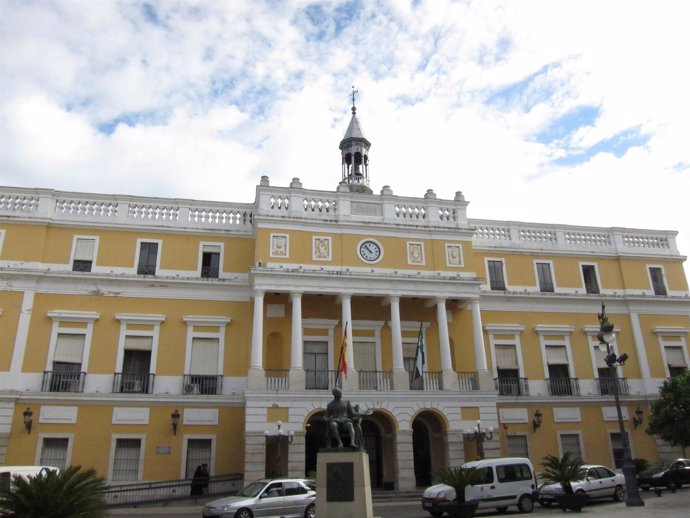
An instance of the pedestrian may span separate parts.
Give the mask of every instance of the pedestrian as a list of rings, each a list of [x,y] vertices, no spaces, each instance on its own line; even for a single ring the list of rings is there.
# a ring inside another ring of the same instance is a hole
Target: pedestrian
[[[208,470],[208,466],[205,462],[196,468],[193,476],[191,486],[191,495],[196,496],[201,495],[207,492],[209,483],[210,475]]]

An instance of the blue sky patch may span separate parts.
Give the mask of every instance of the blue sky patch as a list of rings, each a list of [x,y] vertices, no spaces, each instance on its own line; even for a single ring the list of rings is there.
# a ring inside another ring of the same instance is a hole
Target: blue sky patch
[[[559,65],[548,64],[519,81],[497,90],[493,91],[486,100],[486,104],[502,110],[509,111],[518,108],[524,112],[528,112],[537,105],[549,99],[557,92],[559,85],[548,78],[548,73],[553,67]]]
[[[150,111],[148,112],[140,112],[126,113],[114,118],[98,124],[97,129],[100,133],[107,135],[111,135],[119,124],[124,124],[128,126],[133,127],[139,124],[154,125],[163,123],[166,119],[165,115],[160,112]]]
[[[593,126],[600,113],[600,106],[583,105],[574,108],[557,118],[551,121],[547,127],[534,136],[539,143],[547,145],[564,139],[570,136],[582,127]]]
[[[579,149],[563,157],[554,160],[551,164],[562,166],[575,166],[584,163],[600,153],[611,153],[617,158],[624,156],[631,148],[645,146],[650,139],[651,135],[642,133],[641,128],[639,126],[627,129],[611,137],[600,141],[586,149]]]

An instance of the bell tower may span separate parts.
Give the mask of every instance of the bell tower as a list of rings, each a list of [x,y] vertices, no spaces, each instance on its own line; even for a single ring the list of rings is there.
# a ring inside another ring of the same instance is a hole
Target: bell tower
[[[368,154],[371,143],[365,138],[358,120],[356,114],[355,96],[357,92],[353,85],[352,98],[352,116],[345,135],[340,143],[342,166],[342,183],[347,184],[351,192],[355,192],[372,194],[371,188],[369,187]]]

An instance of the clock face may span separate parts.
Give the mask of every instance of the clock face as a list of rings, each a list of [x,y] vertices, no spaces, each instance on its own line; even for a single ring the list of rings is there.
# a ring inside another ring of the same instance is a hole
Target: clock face
[[[381,259],[382,253],[382,248],[380,244],[375,241],[371,240],[364,240],[359,244],[358,251],[360,258],[365,261],[372,263],[376,262]]]

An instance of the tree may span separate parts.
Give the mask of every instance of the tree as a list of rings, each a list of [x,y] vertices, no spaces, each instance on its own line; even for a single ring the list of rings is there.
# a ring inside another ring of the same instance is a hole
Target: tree
[[[22,518],[99,518],[106,516],[106,507],[102,492],[105,487],[105,481],[97,475],[94,469],[82,470],[80,466],[72,466],[60,471],[52,470],[40,475],[26,479],[19,476],[13,476],[10,487],[0,490],[0,509],[3,516]]]
[[[684,456],[686,447],[690,446],[690,371],[685,370],[682,374],[666,379],[659,390],[661,398],[654,401],[651,406],[651,414],[648,420],[647,433],[657,435],[674,446],[679,446],[683,448]]]
[[[559,483],[563,489],[566,495],[572,495],[573,491],[571,483],[581,480],[585,478],[586,471],[583,467],[583,463],[581,459],[573,456],[571,452],[565,452],[561,458],[553,455],[548,455],[543,458],[542,464],[544,468],[542,475],[542,479],[547,483]]]

